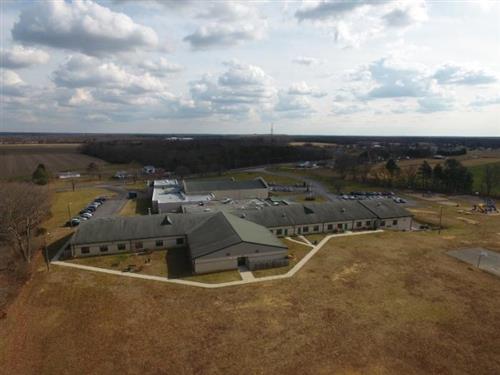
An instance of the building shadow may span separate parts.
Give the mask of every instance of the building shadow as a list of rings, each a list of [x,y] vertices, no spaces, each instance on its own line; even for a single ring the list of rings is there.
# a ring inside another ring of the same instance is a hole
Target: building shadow
[[[192,269],[190,260],[187,248],[174,248],[168,250],[166,254],[166,259],[168,275],[169,278],[180,278],[190,276],[192,275]]]

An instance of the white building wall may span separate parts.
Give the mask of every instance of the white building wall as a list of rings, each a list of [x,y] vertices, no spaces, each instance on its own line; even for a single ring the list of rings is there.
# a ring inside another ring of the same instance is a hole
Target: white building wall
[[[400,218],[392,218],[379,220],[378,225],[380,229],[405,230],[411,230],[412,221],[412,217],[402,217],[404,218],[398,217]],[[382,225],[382,222],[385,222],[385,225]]]

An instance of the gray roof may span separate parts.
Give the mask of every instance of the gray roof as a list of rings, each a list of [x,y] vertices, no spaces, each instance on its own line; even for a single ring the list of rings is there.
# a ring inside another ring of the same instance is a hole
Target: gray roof
[[[358,202],[372,212],[377,215],[378,218],[382,219],[402,217],[409,217],[414,215],[410,212],[400,205],[388,199],[381,199],[377,200],[363,200]]]
[[[268,186],[264,179],[260,177],[252,180],[245,180],[241,181],[230,179],[202,180],[184,180],[184,186],[186,193],[207,192],[221,191],[228,190],[238,190],[261,189],[267,189]]]
[[[72,244],[77,245],[106,242],[111,242],[174,236],[183,236],[192,228],[213,215],[213,213],[199,213],[190,215],[180,214],[154,215],[127,217],[114,217],[96,218],[82,223],[77,229],[71,241]]]
[[[252,243],[262,245],[273,247],[285,248],[287,247],[265,227],[224,212],[218,212],[209,218],[201,223],[188,233],[188,241],[191,257],[196,258],[203,256],[242,242]]]
[[[244,218],[267,227],[273,227],[303,225],[330,222],[339,222],[368,219],[375,219],[376,215],[356,201],[333,201],[335,202],[299,204],[276,207],[266,207],[260,210],[244,213]]]

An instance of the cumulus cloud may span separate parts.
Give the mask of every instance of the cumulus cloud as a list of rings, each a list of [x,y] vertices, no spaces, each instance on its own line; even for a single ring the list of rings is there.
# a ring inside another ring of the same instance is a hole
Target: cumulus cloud
[[[139,65],[143,70],[148,72],[153,75],[161,77],[166,75],[170,73],[174,73],[183,70],[182,65],[175,63],[171,62],[163,57],[161,57],[157,60],[146,60],[142,61]]]
[[[302,82],[295,83],[291,85],[288,91],[289,96],[290,95],[296,95],[311,96],[316,98],[320,98],[325,96],[328,94],[314,87],[310,87],[306,82],[302,81]]]
[[[38,49],[32,48],[25,48],[25,47],[17,45],[9,49],[2,49],[0,52],[0,66],[11,69],[17,69],[26,68],[34,65],[38,65],[47,63],[49,59],[49,55],[44,51]]]
[[[153,29],[136,23],[127,15],[111,11],[110,9],[88,0],[77,0],[70,3],[62,1],[38,1],[34,6],[26,8],[22,11],[12,30],[12,39],[25,44],[35,44],[78,51],[91,55],[106,55],[112,53],[130,51],[148,47],[155,47],[158,43],[158,37]]]
[[[312,5],[308,3],[296,11],[295,16],[299,22],[309,21],[332,32],[335,40],[348,46],[356,47],[367,40],[384,34],[387,30],[396,28],[403,30],[410,26],[421,23],[427,20],[427,9],[424,0],[410,0],[398,2],[388,1],[354,0],[350,1],[336,0],[323,0]]]
[[[87,87],[94,88],[94,87],[114,89],[119,89],[138,94],[148,92],[156,92],[164,90],[164,86],[160,80],[148,73],[142,74],[135,74],[126,70],[112,62],[104,62],[96,58],[83,55],[75,55],[69,57],[53,74],[53,80],[57,85],[70,88]]]
[[[496,96],[486,96],[482,95],[480,96],[476,96],[476,98],[468,104],[472,107],[476,107],[476,108],[480,107],[484,107],[494,105],[499,105],[500,103],[500,95]]]
[[[433,76],[440,84],[478,85],[494,83],[498,81],[498,76],[494,73],[481,68],[475,67],[464,66],[454,63],[448,63],[440,66],[436,71]]]
[[[184,41],[189,43],[192,49],[197,50],[226,47],[239,45],[245,42],[262,39],[266,33],[267,25],[267,21],[261,17],[256,7],[247,4],[242,2],[213,2],[207,4],[204,10],[197,14],[197,18],[208,22],[199,26],[195,31],[184,38]]]
[[[287,117],[307,117],[315,112],[309,99],[305,96],[294,95],[290,95],[286,93],[280,92],[278,96],[278,101],[274,109],[274,110],[283,114]]]
[[[274,86],[274,80],[258,66],[242,63],[237,61],[233,61],[225,64],[227,68],[225,72],[216,77],[208,75],[199,80],[191,82],[190,92],[191,98],[183,101],[182,106],[178,111],[181,113],[187,113],[191,110],[197,114],[211,115],[216,114],[223,114],[237,116],[244,116],[251,112],[256,113],[268,110],[273,106],[276,96],[277,89]]]
[[[24,82],[18,74],[11,70],[5,69],[0,69],[1,95],[6,96],[21,97],[26,95],[27,84]]]
[[[251,23],[225,24],[217,23],[213,23],[208,25],[199,27],[195,32],[185,37],[184,40],[189,43],[193,49],[198,50],[239,45],[240,44],[246,41],[257,40],[263,38],[263,29]]]
[[[309,66],[316,65],[320,63],[320,60],[312,57],[298,56],[293,59],[292,60],[293,63],[301,65]]]

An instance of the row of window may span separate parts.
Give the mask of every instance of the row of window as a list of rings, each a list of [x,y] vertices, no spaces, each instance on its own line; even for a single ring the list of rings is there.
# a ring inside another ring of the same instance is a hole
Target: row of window
[[[279,235],[288,235],[288,229],[276,229],[276,233],[279,237]],[[298,229],[299,233],[302,231],[302,233],[309,233],[309,229],[308,225]],[[347,224],[338,223],[336,228],[340,230],[347,229]],[[317,232],[321,229],[319,225],[314,225],[313,228],[313,232]],[[356,222],[356,227],[359,228],[363,227],[363,222],[361,221]],[[365,227],[369,227],[373,224],[369,220],[364,223]],[[327,230],[329,231],[333,230],[333,224],[327,224]],[[386,226],[386,222],[383,220],[379,222],[381,227]],[[395,226],[398,225],[398,220],[393,220],[391,225]]]
[[[398,225],[398,220],[393,220],[392,223],[393,227],[394,226]],[[386,222],[385,221],[381,221],[380,224],[381,228],[382,227],[386,226]]]
[[[137,250],[143,249],[143,242],[138,241],[134,243],[134,248]],[[120,243],[118,244],[117,245],[117,249],[121,251],[126,250],[126,244],[124,243]],[[155,244],[157,248],[160,248],[164,246],[164,241],[162,240],[156,240]],[[109,248],[107,245],[103,245],[99,247],[99,251],[102,252],[108,252]],[[81,253],[84,254],[89,254],[90,252],[90,248],[88,247],[81,247]],[[184,238],[177,238],[176,241],[176,245],[183,245],[184,243]]]

